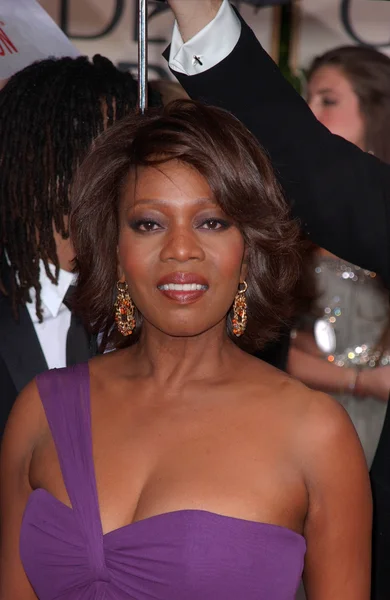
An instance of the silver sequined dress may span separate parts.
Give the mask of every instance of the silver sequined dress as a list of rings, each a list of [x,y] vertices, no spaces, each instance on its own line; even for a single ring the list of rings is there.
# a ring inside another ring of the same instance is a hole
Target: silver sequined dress
[[[336,350],[323,358],[341,367],[359,366],[363,368],[373,368],[377,366],[390,364],[390,355],[388,351],[380,357],[379,353],[375,354],[375,347],[388,323],[389,317],[389,296],[374,274],[343,261],[329,257],[320,257],[315,266],[315,280],[319,296],[316,301],[315,316],[327,320],[335,332]],[[346,409],[354,423],[364,449],[368,465],[371,466],[379,439],[386,411],[386,404],[373,398],[362,399],[347,395],[335,396]]]

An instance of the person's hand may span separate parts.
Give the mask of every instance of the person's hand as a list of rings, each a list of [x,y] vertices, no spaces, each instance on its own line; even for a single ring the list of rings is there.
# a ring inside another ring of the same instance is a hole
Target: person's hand
[[[177,21],[180,32],[184,42],[192,38],[211,22],[217,14],[222,4],[222,0],[167,0],[167,1],[174,13]]]
[[[388,401],[390,392],[390,366],[382,366],[384,367],[371,368],[363,370],[359,373],[358,379],[356,387],[356,392],[358,396],[366,397],[370,396],[386,402]]]

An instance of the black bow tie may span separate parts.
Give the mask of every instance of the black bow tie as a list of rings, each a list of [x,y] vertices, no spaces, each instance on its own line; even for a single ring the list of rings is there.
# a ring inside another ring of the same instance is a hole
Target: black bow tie
[[[86,330],[81,320],[72,310],[72,300],[76,286],[71,285],[68,290],[63,301],[65,305],[71,312],[71,323],[67,334],[66,347],[66,364],[69,366],[88,361],[94,354],[91,342],[91,337]]]

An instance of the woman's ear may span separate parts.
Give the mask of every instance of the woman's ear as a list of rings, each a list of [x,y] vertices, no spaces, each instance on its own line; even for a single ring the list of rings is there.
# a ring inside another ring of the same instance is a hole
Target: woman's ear
[[[117,273],[118,281],[122,283],[126,282],[125,281],[125,275],[119,260],[119,252],[117,247]]]
[[[125,283],[125,277],[123,272],[121,268],[118,265],[118,282]]]
[[[242,282],[245,281],[248,273],[248,252],[247,247],[244,252],[244,255],[241,267],[240,277],[240,281]]]

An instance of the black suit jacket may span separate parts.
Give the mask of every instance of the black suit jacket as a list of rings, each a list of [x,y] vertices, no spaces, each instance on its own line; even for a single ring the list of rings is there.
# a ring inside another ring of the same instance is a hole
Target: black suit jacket
[[[38,374],[48,369],[48,367],[27,308],[23,305],[19,310],[19,321],[15,320],[9,298],[0,294],[0,413],[0,440],[2,435],[8,415],[19,392]]]
[[[242,32],[238,44],[230,55],[215,67],[201,74],[189,77],[174,73],[191,97],[227,109],[240,119],[257,138],[270,155],[295,216],[299,217],[306,232],[314,242],[346,260],[377,272],[390,287],[389,243],[390,239],[390,166],[363,152],[353,145],[339,137],[331,134],[317,121],[304,101],[285,80],[274,63],[262,48],[250,28],[242,20]],[[374,502],[373,590],[372,599],[383,600],[390,597],[390,416],[389,409],[371,473]]]
[[[19,320],[15,320],[10,300],[0,293],[0,441],[10,412],[17,396],[25,386],[39,374],[47,370],[48,366],[28,310],[24,305],[19,307]],[[96,337],[92,336],[90,347],[90,358],[98,354],[98,350]]]

